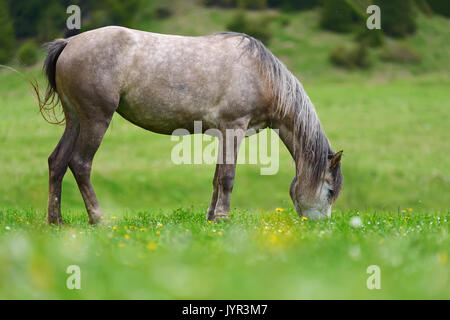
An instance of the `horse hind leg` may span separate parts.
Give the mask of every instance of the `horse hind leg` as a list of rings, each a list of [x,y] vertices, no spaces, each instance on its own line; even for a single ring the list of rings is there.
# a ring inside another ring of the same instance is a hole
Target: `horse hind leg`
[[[58,144],[48,159],[49,175],[48,208],[47,206],[47,222],[50,224],[63,224],[63,221],[61,213],[61,195],[62,181],[67,169],[79,132],[79,122],[75,114],[69,111],[63,104],[63,108],[65,112],[66,120],[66,126],[63,134]]]
[[[102,113],[91,114],[91,117],[83,117],[84,120],[80,123],[80,131],[72,157],[69,163],[69,167],[73,173],[84,201],[86,209],[88,213],[90,224],[95,224],[99,222],[103,219],[103,212],[99,204],[93,187],[90,178],[93,159],[100,145],[111,120],[114,110],[106,115]]]

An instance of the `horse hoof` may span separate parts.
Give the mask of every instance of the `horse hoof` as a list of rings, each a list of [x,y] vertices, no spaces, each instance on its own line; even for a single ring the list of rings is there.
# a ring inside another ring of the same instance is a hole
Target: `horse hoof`
[[[47,224],[52,225],[64,225],[64,223],[62,219],[62,217],[54,216],[47,216]]]
[[[101,225],[105,224],[105,220],[103,215],[98,215],[100,216],[93,217],[89,217],[89,224],[94,225]]]
[[[214,218],[214,222],[220,222],[224,221],[226,222],[230,221],[230,218],[228,214],[216,214]]]

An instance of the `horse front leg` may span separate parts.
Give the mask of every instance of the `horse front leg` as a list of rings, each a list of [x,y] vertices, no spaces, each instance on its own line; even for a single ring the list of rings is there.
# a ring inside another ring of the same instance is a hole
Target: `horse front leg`
[[[209,221],[213,221],[214,219],[214,214],[218,196],[218,185],[217,181],[219,164],[216,164],[215,175],[214,173],[213,184],[213,193],[211,201],[207,211],[207,220]]]
[[[230,202],[232,190],[233,190],[236,164],[221,164],[218,169],[217,190],[217,200],[214,212],[214,221],[221,219],[229,219],[230,211]]]
[[[222,130],[222,141],[219,142],[219,156],[214,179],[214,192],[210,207],[208,210],[208,219],[216,221],[220,219],[229,219],[230,211],[230,201],[234,183],[237,158],[241,142],[245,137],[245,131],[247,127],[247,121],[244,125],[230,129]],[[214,210],[214,214],[212,217],[210,209],[212,208],[213,203],[215,203]]]

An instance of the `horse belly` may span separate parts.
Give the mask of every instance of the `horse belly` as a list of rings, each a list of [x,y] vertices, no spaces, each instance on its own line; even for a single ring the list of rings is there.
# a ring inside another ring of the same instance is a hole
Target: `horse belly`
[[[124,95],[120,102],[117,112],[123,117],[129,121],[140,127],[153,132],[170,135],[175,130],[181,128],[193,133],[195,122],[201,121],[203,131],[210,128],[217,126],[217,119],[219,111],[219,106],[209,105],[208,107],[204,106],[204,102],[193,103],[188,101],[181,102],[182,97],[175,98],[176,95],[168,93],[161,96],[155,93],[150,94],[150,88],[148,94],[138,99],[130,94]]]

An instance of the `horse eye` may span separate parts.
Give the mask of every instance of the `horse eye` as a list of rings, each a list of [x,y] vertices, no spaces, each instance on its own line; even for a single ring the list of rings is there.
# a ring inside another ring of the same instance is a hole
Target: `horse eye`
[[[334,191],[335,190],[329,189],[329,198],[331,199],[334,195],[335,194]]]

